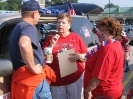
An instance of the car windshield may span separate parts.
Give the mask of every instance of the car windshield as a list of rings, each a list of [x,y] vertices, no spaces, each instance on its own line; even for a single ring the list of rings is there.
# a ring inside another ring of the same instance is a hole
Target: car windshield
[[[56,28],[56,24],[44,24],[44,28],[48,30],[58,30]]]

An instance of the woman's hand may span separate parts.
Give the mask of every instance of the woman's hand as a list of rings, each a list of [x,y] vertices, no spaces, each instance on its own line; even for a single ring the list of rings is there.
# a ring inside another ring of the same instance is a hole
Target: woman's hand
[[[61,35],[56,34],[52,37],[52,41],[50,46],[53,47],[54,47],[54,46],[57,42],[60,36]]]
[[[75,62],[80,59],[80,54],[74,53],[70,54],[68,55],[70,55],[69,60],[70,61],[73,63],[74,62]]]
[[[77,60],[82,62],[86,62],[86,57],[85,59],[86,54],[85,53],[81,54],[76,53],[72,53],[71,55],[70,53],[69,61],[73,62],[77,61]]]

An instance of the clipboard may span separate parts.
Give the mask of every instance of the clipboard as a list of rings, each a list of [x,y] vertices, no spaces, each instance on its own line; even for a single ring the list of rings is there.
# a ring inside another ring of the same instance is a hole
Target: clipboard
[[[63,52],[59,53],[58,54],[59,67],[60,71],[61,78],[71,74],[77,71],[78,70],[77,65],[77,63],[75,62],[71,63],[68,59],[70,57],[69,54],[74,53],[75,53],[74,49],[69,49],[71,50],[67,50]]]

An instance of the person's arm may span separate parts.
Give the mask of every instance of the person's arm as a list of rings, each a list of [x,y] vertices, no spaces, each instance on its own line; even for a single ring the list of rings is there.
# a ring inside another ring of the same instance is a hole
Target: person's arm
[[[100,83],[102,81],[94,77],[91,77],[91,79],[86,89],[85,90],[85,91],[88,95],[88,99],[91,99],[92,96],[91,91],[94,90]]]
[[[27,36],[22,36],[19,41],[19,46],[21,55],[27,67],[30,69],[32,73],[37,74],[43,73],[43,71],[41,70],[43,70],[41,65],[39,64],[35,65],[34,60],[33,51],[31,43],[32,45],[32,43],[29,37]]]
[[[86,57],[85,59],[86,53],[81,53],[83,54],[77,54],[76,58],[78,62],[79,61],[82,62],[86,62]]]
[[[77,60],[75,61],[86,62],[86,60],[87,60],[85,56],[86,56],[87,52],[88,54],[87,48],[84,42],[80,36],[78,36],[78,45],[80,49],[79,48],[80,52],[80,55],[78,52],[76,58]]]
[[[123,46],[126,46],[130,43],[130,39],[127,37],[123,37],[123,43],[124,41]]]
[[[47,47],[52,47],[52,48],[56,45],[52,43]]]
[[[130,42],[130,39],[127,38],[127,42],[125,43],[126,47]]]
[[[91,79],[86,89],[88,92],[89,92],[93,90],[100,84],[101,80],[97,79],[99,78],[91,77]]]

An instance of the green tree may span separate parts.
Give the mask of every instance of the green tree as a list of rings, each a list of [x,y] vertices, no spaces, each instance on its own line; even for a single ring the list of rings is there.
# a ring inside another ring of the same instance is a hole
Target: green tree
[[[8,0],[4,2],[1,2],[0,0],[0,10],[10,10],[17,11],[19,8],[20,4],[22,0]]]
[[[13,3],[9,6],[9,10],[14,10],[12,11],[18,10],[19,6],[17,3]]]
[[[16,10],[16,12],[19,8],[20,4],[22,0],[8,0],[6,1],[8,5],[6,6],[6,10]]]
[[[47,6],[58,5],[64,4],[68,1],[66,0],[46,0],[45,2],[46,8]],[[77,0],[70,0],[71,3],[77,3],[79,1]]]
[[[9,4],[6,2],[0,2],[0,10],[5,10],[7,5]]]
[[[119,6],[117,5],[112,4],[114,3],[109,3],[105,5],[104,9],[107,8],[119,8]]]
[[[52,5],[52,4],[49,0],[45,0],[45,5],[46,7]]]

